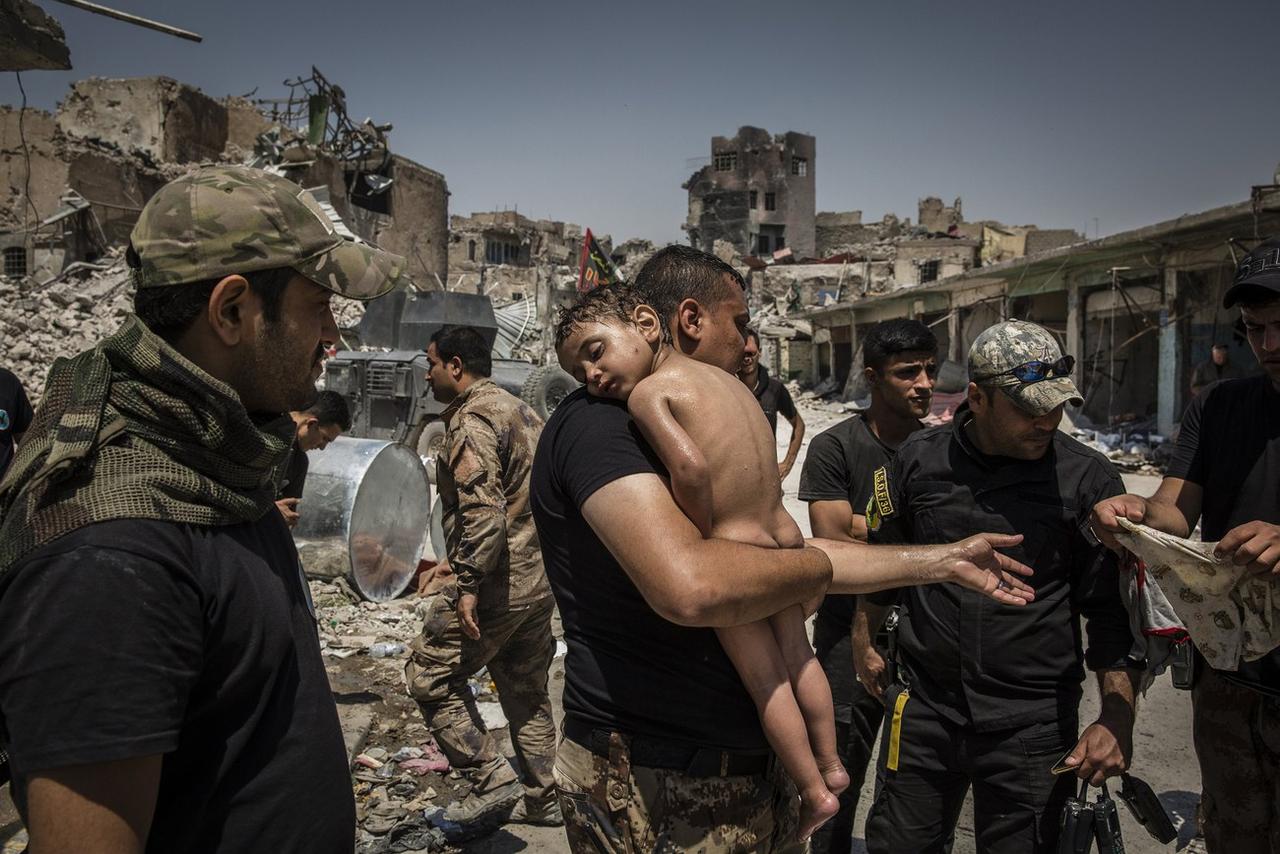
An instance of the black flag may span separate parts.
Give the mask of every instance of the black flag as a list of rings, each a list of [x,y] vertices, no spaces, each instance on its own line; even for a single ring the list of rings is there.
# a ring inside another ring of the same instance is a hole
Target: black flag
[[[579,293],[585,293],[601,286],[606,286],[622,282],[622,277],[596,241],[590,229],[587,229],[582,245],[580,256],[580,265],[578,287]]]

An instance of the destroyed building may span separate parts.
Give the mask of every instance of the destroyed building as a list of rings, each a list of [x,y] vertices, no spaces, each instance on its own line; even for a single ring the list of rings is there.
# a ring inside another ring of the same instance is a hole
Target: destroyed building
[[[409,274],[417,288],[440,290],[447,275],[447,188],[443,176],[387,149],[385,128],[350,123],[339,92],[315,72],[292,100],[296,104],[304,94],[313,125],[282,122],[291,99],[282,99],[270,117],[246,98],[212,99],[191,86],[163,77],[82,80],[73,85],[55,113],[0,105],[0,338],[10,342],[7,365],[19,375],[33,399],[37,399],[52,359],[82,350],[114,331],[130,304],[131,292],[122,252],[144,203],[166,182],[203,163],[247,163],[282,174],[315,191],[341,226],[406,257]],[[334,301],[341,326],[352,325],[362,312],[357,303]]]
[[[877,321],[911,316],[928,324],[938,336],[942,356],[963,368],[969,345],[987,327],[1006,318],[1038,322],[1059,337],[1065,351],[1076,356],[1075,379],[1085,399],[1081,419],[1109,429],[1142,430],[1168,437],[1188,399],[1189,375],[1215,342],[1227,343],[1233,363],[1251,366],[1255,363],[1237,326],[1238,311],[1221,308],[1222,294],[1231,283],[1237,259],[1266,236],[1280,234],[1280,187],[1263,187],[1251,200],[1086,242],[1075,240],[1036,253],[1028,230],[1021,254],[1007,260],[943,272],[934,280],[902,285],[876,294],[844,289],[836,300],[795,310],[790,317],[812,321],[812,355],[805,368],[791,373],[794,378],[849,390],[862,339]],[[1050,232],[1048,243],[1080,237],[1072,231]]]
[[[682,227],[687,233],[690,245],[710,252],[718,239],[729,242],[741,256],[771,257],[775,253],[789,248],[794,256],[807,259],[815,255],[815,137],[791,131],[774,137],[762,128],[743,126],[734,137],[712,137],[710,159],[682,185],[688,192],[688,215]]]
[[[451,216],[448,260],[451,277],[447,290],[486,294],[498,302],[535,298],[540,286],[572,291],[576,281],[584,229],[576,224],[542,219],[534,220],[513,211],[494,211]],[[612,242],[607,234],[596,238],[607,251]]]
[[[0,179],[6,196],[0,200],[0,246],[4,246],[7,275],[45,280],[73,262],[92,262],[106,246],[124,244],[144,204],[160,186],[198,163],[247,162],[279,172],[307,187],[328,188],[327,200],[355,233],[407,258],[408,273],[419,288],[438,288],[447,274],[447,186],[443,175],[388,150],[384,133],[357,127],[353,135],[337,89],[326,84],[299,91],[297,98],[317,108],[310,118],[319,128],[278,127],[274,149],[263,153],[260,137],[288,112],[269,117],[244,98],[213,99],[191,86],[163,77],[121,79],[92,78],[75,83],[55,113],[0,107]],[[93,239],[87,241],[79,224],[79,209],[87,209]],[[366,141],[358,147],[349,144],[354,135]]]

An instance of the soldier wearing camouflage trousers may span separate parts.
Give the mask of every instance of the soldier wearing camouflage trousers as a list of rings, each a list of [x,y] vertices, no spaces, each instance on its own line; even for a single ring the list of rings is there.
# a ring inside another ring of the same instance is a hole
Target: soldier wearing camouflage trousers
[[[547,687],[548,669],[555,653],[550,621],[554,607],[528,502],[530,469],[542,422],[529,407],[488,379],[491,368],[489,348],[476,329],[448,326],[434,335],[428,348],[428,381],[437,400],[447,404],[445,448],[437,463],[437,483],[447,543],[447,573],[457,576],[427,605],[422,636],[413,642],[405,672],[410,692],[450,763],[470,778],[471,793],[446,809],[444,818],[464,824],[501,820],[553,825],[562,823],[552,780],[556,736]],[[508,763],[480,719],[467,678],[487,666],[496,686],[503,711],[509,721],[520,773]]]

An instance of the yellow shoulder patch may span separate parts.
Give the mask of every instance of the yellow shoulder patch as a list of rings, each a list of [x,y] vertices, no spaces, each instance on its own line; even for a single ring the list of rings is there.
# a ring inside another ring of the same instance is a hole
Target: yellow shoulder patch
[[[874,531],[879,530],[880,525],[883,520],[893,515],[894,510],[889,491],[886,467],[881,466],[875,471],[873,477],[873,494],[869,500],[865,515],[868,529]]]

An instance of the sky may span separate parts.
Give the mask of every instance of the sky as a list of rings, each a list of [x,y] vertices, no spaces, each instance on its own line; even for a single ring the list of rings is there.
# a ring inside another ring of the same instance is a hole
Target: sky
[[[446,175],[452,215],[499,209],[582,224],[601,234],[682,242],[691,159],[709,157],[711,136],[732,135],[741,124],[813,134],[818,211],[862,210],[867,221],[890,212],[915,220],[917,199],[962,197],[965,217],[1110,234],[1249,198],[1250,185],[1270,182],[1280,160],[1280,117],[1274,82],[1280,78],[1280,53],[1264,41],[1280,19],[1276,0],[1077,0],[1073,2],[856,2],[657,0],[626,4],[572,0],[467,3],[426,0],[159,2],[155,0],[104,0],[105,4],[198,32],[205,38],[199,45],[43,0],[37,1],[65,27],[73,71],[27,71],[22,78],[30,105],[50,110],[81,77],[171,76],[211,94],[286,95],[282,81],[317,69],[345,90],[352,119],[392,123],[392,149]],[[15,74],[0,74],[0,102],[20,103]]]

